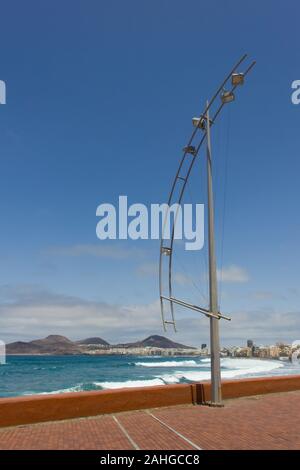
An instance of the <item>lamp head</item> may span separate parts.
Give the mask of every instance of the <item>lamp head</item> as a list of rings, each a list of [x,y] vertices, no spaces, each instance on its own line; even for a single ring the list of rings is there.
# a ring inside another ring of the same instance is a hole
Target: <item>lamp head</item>
[[[203,117],[194,117],[193,119],[192,117],[192,122],[194,127],[199,127],[200,129],[205,130],[205,119],[204,121]]]
[[[231,77],[231,82],[233,86],[242,85],[244,84],[244,74],[242,73],[233,73]]]
[[[226,91],[224,90],[221,96],[222,103],[225,104],[234,101],[235,97],[234,93],[230,91]]]

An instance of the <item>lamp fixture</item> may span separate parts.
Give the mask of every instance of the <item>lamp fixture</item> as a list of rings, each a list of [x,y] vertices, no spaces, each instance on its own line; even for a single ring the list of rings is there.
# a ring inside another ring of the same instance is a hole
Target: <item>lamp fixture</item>
[[[221,96],[222,103],[225,104],[234,101],[235,97],[234,93],[231,91],[226,91],[224,90]]]

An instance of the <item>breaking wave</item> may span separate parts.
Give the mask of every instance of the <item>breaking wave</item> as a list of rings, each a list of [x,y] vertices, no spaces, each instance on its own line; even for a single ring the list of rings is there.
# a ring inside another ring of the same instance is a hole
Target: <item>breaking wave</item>
[[[154,386],[159,385],[163,385],[166,383],[160,378],[154,378],[156,379],[136,380],[130,380],[122,382],[94,382],[94,386],[95,385],[102,388],[103,389],[109,389],[128,388],[139,387]]]
[[[278,369],[283,367],[283,364],[277,361],[266,361],[251,359],[226,359],[221,359],[221,374],[222,378],[228,379],[246,375],[253,376],[266,375],[273,370]],[[210,370],[204,370],[200,371],[177,371],[173,374],[169,375],[162,375],[156,376],[166,383],[176,383],[180,381],[189,381],[193,382],[205,380],[210,380]]]
[[[266,372],[283,367],[283,365],[281,362],[274,360],[247,359],[246,358],[242,359],[235,359],[225,358],[221,360],[221,366],[227,369],[234,369],[234,371],[237,369],[241,371],[249,371],[245,373],[253,373]]]
[[[136,366],[149,367],[153,368],[156,367],[170,367],[168,368],[175,367],[195,367],[200,366],[202,365],[198,363],[194,360],[187,360],[185,361],[176,361],[146,362],[136,362],[135,364]]]
[[[86,386],[85,388],[84,384],[80,384],[75,386],[58,390],[50,391],[37,392],[29,391],[23,393],[24,396],[37,395],[42,395],[68,393],[75,392],[86,391]]]
[[[88,381],[64,388],[50,391],[26,391],[21,395],[39,395],[56,394],[97,390],[115,389],[141,387],[154,386],[181,383],[198,382],[206,380],[210,380],[210,358],[202,358],[195,360],[179,360],[144,362],[138,362],[132,363],[146,368],[144,376],[140,377],[132,373],[122,377],[114,377],[118,380],[113,380],[114,376],[107,376],[111,380]],[[266,376],[296,373],[300,369],[294,368],[291,372],[291,368],[287,368],[282,362],[274,360],[265,360],[245,358],[221,358],[221,375],[223,379],[231,379],[250,376]],[[158,374],[158,368],[168,368],[164,373]],[[157,368],[154,374],[149,368]]]

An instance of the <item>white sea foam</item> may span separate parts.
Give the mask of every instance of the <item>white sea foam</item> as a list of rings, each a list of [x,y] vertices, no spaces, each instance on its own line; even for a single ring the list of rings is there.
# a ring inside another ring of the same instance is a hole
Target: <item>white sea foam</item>
[[[40,395],[78,392],[90,389],[119,389],[124,388],[153,386],[178,383],[181,381],[199,382],[205,380],[210,380],[210,358],[205,358],[197,362],[193,360],[170,361],[158,362],[160,361],[151,362],[135,363],[147,367],[167,367],[172,369],[161,375],[153,375],[144,379],[132,380],[95,382],[88,384],[81,383],[71,387],[47,392],[38,392],[28,391],[23,393],[23,395]],[[291,367],[287,369],[286,365],[279,361],[242,358],[221,358],[221,374],[223,379],[232,379],[244,376],[267,376],[299,373],[299,367]]]
[[[33,395],[42,395],[55,394],[68,393],[75,392],[79,392],[84,390],[83,384],[79,384],[81,385],[76,385],[76,386],[58,390],[42,392],[34,392],[30,391],[26,392],[23,393],[24,396]]]
[[[180,377],[176,376],[176,374],[166,374],[164,375],[158,376],[156,377],[160,379],[166,384],[178,383],[180,381]]]
[[[177,371],[173,373],[175,374],[169,375],[160,375],[156,377],[159,378],[163,380],[165,384],[168,384],[177,383],[181,380],[197,382],[195,381],[208,380],[210,379],[210,371]]]
[[[227,368],[221,370],[221,374],[222,378],[233,378],[245,375],[263,375],[268,374],[273,370],[283,367],[283,364],[277,361],[267,361],[251,359],[234,359],[226,358],[221,360],[221,366]],[[195,381],[210,380],[210,370],[206,371],[177,371],[171,375],[162,375],[156,377],[161,379],[166,383],[175,383],[181,380]]]
[[[267,372],[284,366],[281,362],[274,360],[249,359],[245,358],[241,359],[229,358],[222,358],[221,361],[221,366],[230,369],[245,371],[252,371],[247,373],[252,373]]]
[[[135,364],[136,366],[149,367],[153,368],[156,367],[170,367],[168,368],[175,367],[196,367],[202,364],[200,364],[193,360],[187,360],[183,361],[167,361],[147,362],[136,362]]]
[[[104,389],[114,389],[123,388],[142,387],[151,386],[164,385],[164,381],[163,380],[159,378],[154,378],[156,379],[136,380],[130,380],[122,382],[94,382],[94,385],[98,386]]]

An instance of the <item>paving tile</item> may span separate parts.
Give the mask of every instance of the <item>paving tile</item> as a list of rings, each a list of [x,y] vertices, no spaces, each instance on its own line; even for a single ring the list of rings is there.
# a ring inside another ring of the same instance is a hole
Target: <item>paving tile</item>
[[[151,416],[144,412],[134,412],[136,413],[125,414],[118,417],[118,418],[131,437],[136,443],[140,449],[147,450],[170,450],[191,449],[195,450],[195,448],[166,427],[151,417]]]
[[[190,439],[204,449],[300,449],[300,392],[295,392],[262,396],[256,399],[246,398],[228,401],[224,408],[213,408],[200,406],[178,409],[173,408],[156,410],[154,414],[166,423]]]
[[[111,416],[101,416],[94,418],[76,419],[72,420],[31,425],[19,427],[7,428],[0,431],[0,450],[9,449],[29,449],[73,449],[133,449],[133,447]]]
[[[99,449],[132,449],[136,448],[160,450],[193,449],[193,443],[204,449],[300,449],[300,392],[290,392],[227,401],[225,408],[213,408],[202,406],[180,406],[150,410],[152,414],[165,424],[158,421],[145,411],[139,411],[109,415],[6,428],[0,429],[0,449]],[[184,436],[189,442],[180,437],[176,432]]]

